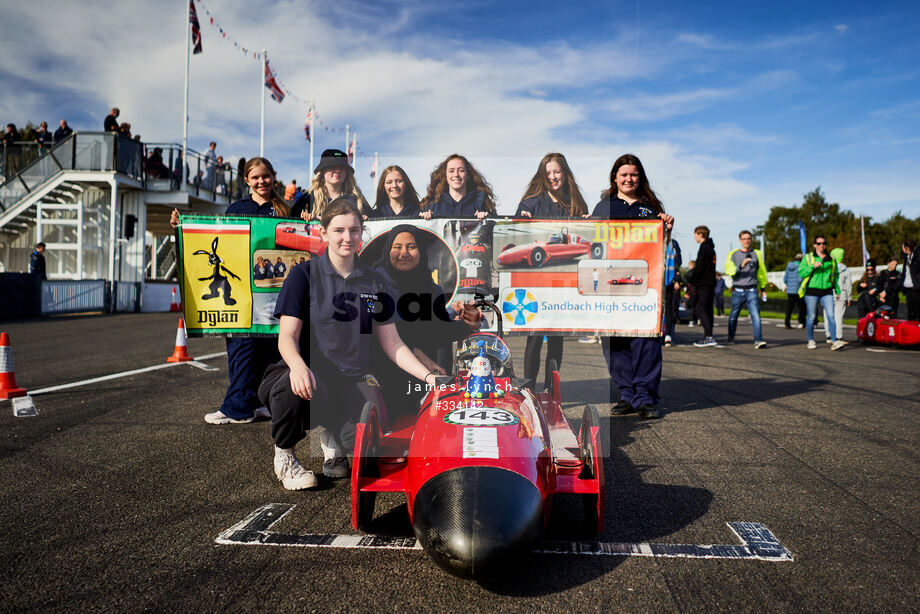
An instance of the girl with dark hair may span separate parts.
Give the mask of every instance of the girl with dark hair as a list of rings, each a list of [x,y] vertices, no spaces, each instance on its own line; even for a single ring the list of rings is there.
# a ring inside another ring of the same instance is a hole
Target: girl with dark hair
[[[441,163],[431,174],[426,195],[420,204],[421,211],[420,216],[426,219],[434,217],[483,218],[495,214],[495,200],[491,187],[466,158],[458,154],[452,154]]]
[[[900,287],[905,296],[907,307],[907,320],[920,321],[920,258],[917,253],[917,244],[915,240],[909,238],[902,241],[902,250],[905,255],[901,271]]]
[[[375,268],[390,289],[395,302],[410,300],[408,294],[413,296],[407,310],[420,316],[415,320],[397,319],[396,327],[400,337],[413,351],[415,355],[430,371],[445,375],[445,370],[436,363],[438,350],[478,329],[481,315],[477,309],[464,304],[461,313],[463,322],[452,320],[453,312],[447,303],[450,297],[433,279],[428,249],[432,234],[412,225],[399,225],[388,231],[384,251]],[[376,360],[375,371],[383,383],[382,390],[389,409],[394,413],[401,407],[417,408],[424,391],[420,381],[400,370],[390,360]]]
[[[519,218],[546,219],[567,219],[587,216],[587,206],[564,156],[560,153],[549,153],[542,158],[534,175],[530,181],[515,215]],[[543,335],[530,335],[526,340],[524,360],[524,378],[536,380],[540,367],[540,356],[543,343]],[[557,366],[561,367],[563,352],[563,336],[547,336],[547,363],[551,360],[555,360]]]
[[[417,217],[420,212],[418,195],[408,176],[402,168],[396,165],[390,165],[383,170],[377,188],[375,207],[372,213],[372,217],[382,218],[395,217]]]
[[[275,443],[274,468],[276,476],[287,490],[298,490],[318,486],[316,476],[300,466],[293,449],[314,423],[324,427],[321,442],[324,453],[323,473],[330,478],[344,478],[350,474],[346,451],[354,445],[354,425],[365,402],[370,401],[380,406],[380,389],[374,376],[370,374],[372,332],[389,359],[427,385],[436,385],[436,373],[422,364],[400,338],[394,323],[375,311],[381,303],[380,295],[387,291],[380,276],[358,258],[363,228],[363,215],[349,200],[340,197],[326,206],[321,221],[321,237],[329,246],[323,255],[296,266],[285,280],[275,308],[275,317],[281,318],[277,345],[283,360],[268,368],[259,389],[259,397],[270,410],[272,418],[271,433]]]
[[[660,340],[655,338],[644,338],[604,337],[602,343],[609,371],[620,392],[620,400],[610,409],[613,414],[625,414],[638,412],[642,417],[652,419],[662,417],[656,406],[660,399],[659,390],[662,367],[662,353]],[[610,187],[602,193],[602,199],[595,207],[591,217],[604,219],[655,218],[664,220],[668,232],[673,226],[674,218],[664,212],[662,204],[650,186],[644,169],[638,158],[632,154],[625,154],[616,160],[610,172]]]

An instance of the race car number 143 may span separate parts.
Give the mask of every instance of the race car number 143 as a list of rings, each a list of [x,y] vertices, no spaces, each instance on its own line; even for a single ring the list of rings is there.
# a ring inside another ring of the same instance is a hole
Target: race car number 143
[[[471,408],[457,409],[445,415],[444,420],[446,423],[470,426],[491,426],[512,425],[518,423],[518,417],[514,414],[506,410],[487,408],[478,408]]]

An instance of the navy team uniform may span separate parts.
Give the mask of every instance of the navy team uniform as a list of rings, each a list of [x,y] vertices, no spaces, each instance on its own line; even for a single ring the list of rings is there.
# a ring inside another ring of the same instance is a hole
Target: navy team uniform
[[[229,383],[220,411],[226,416],[235,420],[251,419],[255,409],[261,406],[257,394],[260,379],[267,366],[279,359],[276,337],[226,337],[228,361]],[[274,216],[275,212],[271,202],[260,205],[249,197],[231,204],[226,210],[226,214],[252,216]]]
[[[621,401],[628,403],[635,409],[648,405],[656,406],[660,400],[659,389],[662,371],[662,352],[660,339],[654,338],[646,338],[604,337],[601,342],[612,380],[619,388]],[[653,207],[642,201],[636,201],[631,205],[620,199],[613,196],[598,203],[592,213],[593,218],[608,219],[657,218],[658,214]]]
[[[572,219],[569,213],[552,200],[548,193],[544,192],[536,196],[521,201],[514,218],[528,219],[522,216],[523,211],[530,213],[532,219]],[[529,335],[526,341],[524,359],[524,378],[536,380],[540,369],[540,357],[543,344],[543,335]],[[563,353],[563,337],[556,335],[547,335],[547,363],[551,360],[555,360],[559,368],[561,368]]]
[[[275,309],[275,317],[292,316],[304,321],[300,341],[300,354],[315,376],[316,384],[312,399],[308,401],[294,394],[291,388],[290,369],[283,360],[269,367],[259,389],[259,397],[272,413],[271,435],[279,448],[293,448],[312,426],[324,426],[346,451],[354,446],[354,427],[367,400],[382,408],[380,389],[370,372],[372,349],[372,327],[388,322],[374,319],[379,295],[385,293],[385,284],[378,274],[355,257],[355,271],[346,279],[334,270],[326,253],[318,258],[299,264],[291,270],[282,287]]]
[[[441,198],[436,202],[430,205],[429,208],[434,218],[473,218],[478,211],[486,211],[484,206],[485,200],[485,193],[475,190],[464,195],[459,201],[455,201],[450,194],[449,191],[445,191]]]

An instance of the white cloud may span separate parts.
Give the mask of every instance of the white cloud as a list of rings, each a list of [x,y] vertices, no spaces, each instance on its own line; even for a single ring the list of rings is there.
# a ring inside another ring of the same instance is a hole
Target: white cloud
[[[834,26],[834,28],[838,33],[843,34],[850,28],[847,24],[838,24]]]

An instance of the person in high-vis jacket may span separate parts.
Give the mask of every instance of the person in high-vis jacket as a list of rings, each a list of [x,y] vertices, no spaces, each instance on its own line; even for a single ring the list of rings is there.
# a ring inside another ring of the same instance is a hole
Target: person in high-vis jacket
[[[739,233],[741,248],[734,250],[729,253],[725,263],[725,274],[732,277],[731,307],[728,326],[728,343],[733,342],[741,309],[746,305],[750,315],[753,327],[754,349],[760,349],[767,345],[763,339],[758,297],[759,291],[763,291],[768,282],[764,257],[761,251],[752,248],[753,235],[750,231],[744,230]]]
[[[834,296],[840,293],[838,278],[839,273],[837,263],[827,250],[827,239],[820,235],[815,238],[814,245],[814,251],[806,254],[799,266],[799,276],[803,279],[803,283],[799,290],[799,294],[804,297],[807,309],[806,326],[806,331],[808,339],[807,349],[816,349],[816,344],[814,340],[814,327],[817,311],[817,306],[820,301],[824,312],[829,336],[834,340],[831,349],[836,351],[846,345],[839,339],[836,324],[834,320]]]

